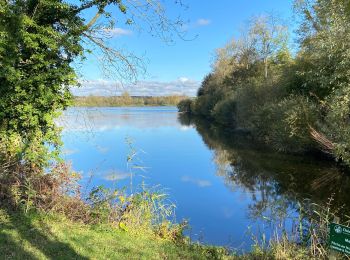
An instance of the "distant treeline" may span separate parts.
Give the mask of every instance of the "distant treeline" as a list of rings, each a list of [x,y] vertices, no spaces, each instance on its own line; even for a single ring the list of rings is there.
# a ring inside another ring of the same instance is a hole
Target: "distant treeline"
[[[127,93],[124,93],[120,96],[94,96],[74,97],[74,106],[85,106],[89,107],[93,106],[98,107],[109,107],[132,106],[175,106],[181,101],[189,97],[186,96],[175,95],[169,96],[131,96]]]
[[[229,42],[223,47],[217,50],[211,73],[205,77],[195,99],[182,101],[178,106],[180,111],[205,118],[210,121],[224,126],[229,129],[249,131],[252,136],[279,151],[291,153],[301,153],[321,150],[350,166],[350,6],[348,0],[317,0],[313,1],[295,1],[295,9],[300,18],[299,28],[296,32],[298,49],[290,48],[289,31],[282,21],[272,14],[253,18],[239,37]]]

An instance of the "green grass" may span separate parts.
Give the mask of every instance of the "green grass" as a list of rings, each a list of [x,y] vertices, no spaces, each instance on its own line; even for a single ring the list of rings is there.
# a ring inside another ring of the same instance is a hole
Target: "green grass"
[[[283,239],[264,249],[258,246],[253,247],[251,252],[240,256],[228,255],[226,250],[220,247],[208,246],[192,243],[177,243],[159,238],[153,235],[148,235],[141,231],[134,234],[106,225],[87,225],[71,221],[60,215],[47,215],[34,213],[28,214],[9,212],[0,208],[0,259],[65,259],[185,259],[239,259],[243,260],[254,259],[300,259],[327,259],[327,256],[317,257],[311,255],[309,248],[302,247]]]
[[[192,244],[177,244],[173,242],[140,233],[135,235],[107,226],[86,225],[70,221],[65,217],[39,214],[30,214],[10,213],[0,208],[0,259],[229,259],[233,257],[225,256],[223,249]]]

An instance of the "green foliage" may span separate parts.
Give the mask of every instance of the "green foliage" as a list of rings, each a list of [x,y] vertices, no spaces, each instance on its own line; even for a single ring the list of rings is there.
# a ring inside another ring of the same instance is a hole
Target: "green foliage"
[[[299,54],[297,76],[301,78],[301,85],[295,85],[294,90],[302,92],[306,94],[313,94],[322,99],[331,94],[334,90],[349,86],[350,80],[349,70],[350,64],[350,55],[349,51],[350,47],[350,32],[348,28],[350,21],[350,14],[347,12],[349,4],[347,0],[317,0],[310,3],[307,1],[301,1],[297,2],[297,8],[303,16],[303,20],[299,32],[301,44],[301,49]]]
[[[44,142],[55,146],[59,145],[58,133],[53,120],[59,111],[65,108],[70,103],[70,93],[68,87],[75,84],[75,73],[70,64],[82,51],[81,43],[81,30],[83,26],[83,20],[77,16],[72,14],[72,7],[61,1],[34,1],[18,1],[14,2],[2,1],[0,11],[0,37],[0,83],[0,141],[12,145],[8,142],[14,135],[21,144],[22,153],[19,158],[30,162],[34,162],[40,166],[44,166],[46,154],[48,150],[44,148]]]
[[[191,113],[192,109],[191,107],[193,103],[194,102],[190,99],[183,99],[185,100],[181,100],[177,105],[178,110],[181,112],[187,113]]]
[[[314,204],[307,208],[300,208],[302,217],[297,224],[301,224],[294,232],[302,231],[301,234],[307,239],[306,243],[295,243],[295,237],[290,237],[285,234],[276,237],[266,244],[257,242],[249,253],[238,255],[231,254],[224,248],[204,245],[184,241],[175,243],[166,239],[156,238],[140,230],[136,235],[108,225],[84,224],[72,221],[59,214],[44,214],[36,212],[25,215],[18,212],[10,212],[0,208],[0,250],[4,259],[97,259],[101,258],[124,259],[238,259],[324,259],[328,259],[329,251],[326,244],[328,231],[328,226],[334,215],[327,209]]]
[[[229,97],[220,101],[215,105],[211,114],[218,122],[221,122],[231,127],[235,127],[236,125],[236,101],[233,97]]]
[[[302,96],[289,96],[276,103],[266,103],[257,114],[257,119],[255,132],[264,137],[265,142],[272,146],[275,149],[279,151],[299,153],[312,150],[316,145],[309,132],[310,130],[310,125],[314,125],[318,118],[317,106]]]
[[[300,48],[293,58],[288,49],[288,35],[286,27],[274,16],[262,16],[253,18],[247,29],[243,32],[240,38],[231,41],[225,46],[217,50],[212,72],[204,79],[195,101],[191,106],[193,114],[203,116],[231,128],[243,128],[251,132],[254,137],[279,151],[301,153],[318,149],[331,154],[338,160],[350,165],[350,100],[349,94],[350,86],[350,32],[349,27],[350,21],[349,4],[347,0],[301,0],[295,2],[295,6],[302,19],[298,32]]]
[[[156,0],[139,1],[138,5],[128,1],[116,0],[98,0],[69,2],[61,0],[22,0],[14,1],[0,0],[0,142],[9,153],[2,160],[15,157],[18,163],[31,165],[36,171],[43,171],[48,165],[51,158],[56,160],[60,144],[60,129],[56,127],[54,121],[62,110],[72,103],[71,87],[78,85],[76,72],[72,62],[84,58],[85,52],[92,53],[91,48],[99,55],[103,56],[106,63],[103,68],[107,73],[118,75],[118,79],[135,80],[136,74],[142,68],[142,59],[107,45],[109,32],[113,28],[115,20],[107,10],[107,6],[116,6],[122,14],[127,24],[131,25],[142,20],[147,20],[146,26],[150,27],[149,31],[163,40],[168,41],[173,33],[178,33],[178,25],[174,22],[167,18],[165,8]],[[96,12],[90,21],[86,21],[84,17],[85,11]],[[124,100],[131,104],[131,97],[123,96]],[[105,16],[103,20],[97,22],[101,16]],[[15,155],[10,153],[16,149]]]
[[[68,165],[62,164],[57,166],[49,173],[44,175],[40,173],[34,174],[24,168],[16,169],[11,167],[7,168],[2,167],[0,173],[0,198],[2,207],[27,214],[33,211],[39,210],[46,213],[56,213],[61,214],[72,220],[92,224],[107,224],[131,233],[136,234],[141,231],[145,234],[163,238],[168,240],[179,241],[184,240],[183,231],[186,227],[186,223],[176,224],[174,215],[175,205],[167,200],[166,194],[154,189],[149,189],[143,186],[132,194],[128,194],[125,189],[109,189],[99,186],[92,189],[87,195],[82,194],[82,190],[78,182],[80,179],[80,175],[70,170]]]
[[[349,124],[350,106],[350,86],[336,90],[332,95],[329,95],[324,103],[326,107],[323,109],[325,114],[325,118],[323,122],[319,124],[319,127],[323,133],[325,133],[334,145],[334,153],[339,160],[344,162],[348,165],[350,165],[350,128]]]
[[[309,96],[318,101],[318,109],[322,115],[316,126],[320,136],[322,136],[321,144],[328,147],[337,159],[350,165],[349,140],[350,125],[348,120],[349,116],[349,96],[350,76],[349,72],[350,64],[350,30],[349,32],[350,15],[348,11],[349,2],[345,0],[333,0],[329,1],[321,0],[317,0],[311,5],[305,1],[298,2],[297,8],[303,15],[303,21],[300,28],[301,49],[296,64],[296,75],[297,81],[293,89],[295,91]]]
[[[173,223],[175,205],[166,201],[166,194],[147,189],[143,186],[141,191],[129,195],[123,190],[118,189],[112,190],[100,186],[91,190],[87,198],[89,219],[88,223],[111,224],[127,232],[138,234],[141,230],[143,234],[155,235],[169,240],[178,241],[184,239],[183,234],[183,229],[187,226],[184,224],[177,224]]]

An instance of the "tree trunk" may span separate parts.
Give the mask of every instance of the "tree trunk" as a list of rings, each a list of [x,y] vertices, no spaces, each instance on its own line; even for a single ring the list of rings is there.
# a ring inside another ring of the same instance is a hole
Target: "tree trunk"
[[[265,58],[264,61],[264,76],[266,80],[268,76],[268,67],[267,58]]]

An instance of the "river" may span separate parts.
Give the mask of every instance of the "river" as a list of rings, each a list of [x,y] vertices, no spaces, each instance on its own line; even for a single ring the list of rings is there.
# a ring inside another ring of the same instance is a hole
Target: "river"
[[[331,196],[333,198],[332,207],[340,207],[347,208],[350,204],[350,180],[341,173],[334,163],[317,160],[309,156],[297,156],[274,153],[252,142],[249,137],[243,138],[199,120],[194,121],[178,114],[175,107],[130,107],[126,108],[69,108],[63,115],[59,123],[63,128],[63,158],[72,163],[72,168],[82,174],[82,186],[87,190],[98,185],[109,187],[124,187],[138,189],[142,183],[167,194],[170,202],[176,204],[176,221],[188,220],[190,227],[185,233],[193,239],[206,243],[232,247],[246,252],[254,242],[255,237],[260,239],[264,233],[269,238],[279,224],[288,229],[292,224],[292,219],[298,215],[298,201],[308,201],[325,204]],[[127,164],[127,156],[135,153],[132,161]],[[130,170],[135,175],[130,179]]]

